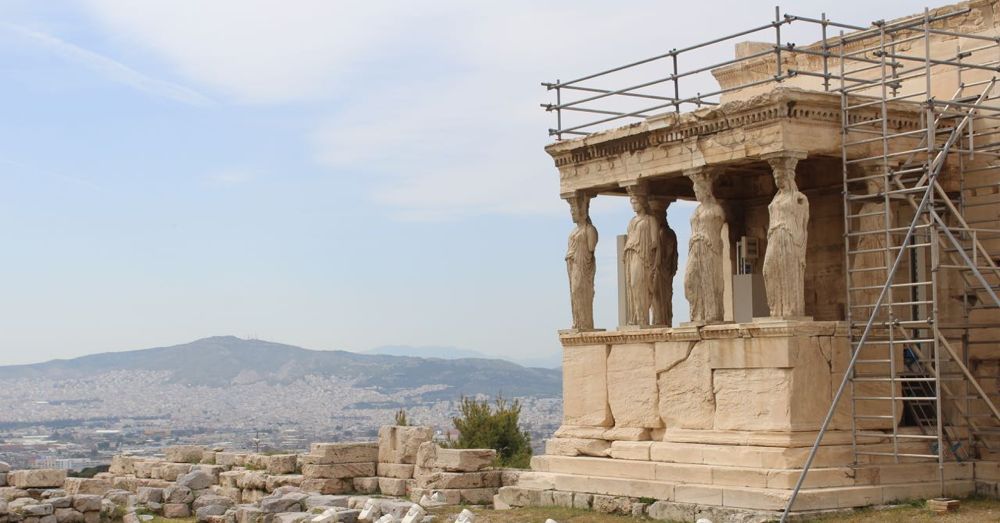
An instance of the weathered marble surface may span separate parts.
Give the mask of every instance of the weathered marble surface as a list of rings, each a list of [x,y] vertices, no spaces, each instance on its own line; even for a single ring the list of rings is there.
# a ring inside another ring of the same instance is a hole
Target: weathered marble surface
[[[690,170],[685,173],[693,182],[696,198],[699,204],[691,216],[691,233],[684,285],[686,297],[690,305],[690,320],[695,323],[710,323],[724,321],[724,279],[722,257],[722,231],[725,220],[725,214],[714,195],[712,185],[715,173],[704,168]]]
[[[805,300],[804,291],[809,203],[805,195],[798,190],[795,180],[795,167],[804,154],[781,153],[767,159],[772,168],[775,182],[778,190],[768,207],[769,223],[763,273],[768,303],[771,317],[790,318],[805,316]]]
[[[572,217],[576,226],[570,234],[565,258],[569,280],[573,328],[580,330],[594,329],[593,309],[594,293],[594,280],[596,272],[595,250],[598,240],[598,233],[589,216],[589,196],[575,195],[568,199],[571,209]]]
[[[657,220],[659,228],[659,262],[656,275],[653,304],[653,316],[652,323],[656,325],[671,326],[673,318],[672,302],[673,298],[673,282],[678,266],[678,247],[676,233],[670,228],[667,217],[667,211],[672,201],[671,199],[659,197],[655,198],[651,197],[649,200],[652,213]]]
[[[659,264],[659,228],[657,220],[651,213],[648,196],[645,191],[637,187],[630,187],[629,190],[632,207],[636,214],[628,224],[624,254],[626,287],[628,310],[626,325],[650,326],[650,312],[656,290],[655,286]]]

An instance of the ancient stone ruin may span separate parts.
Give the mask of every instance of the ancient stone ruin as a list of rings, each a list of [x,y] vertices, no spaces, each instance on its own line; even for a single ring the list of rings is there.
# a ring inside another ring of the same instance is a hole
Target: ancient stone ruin
[[[376,521],[384,523],[423,521],[428,508],[441,504],[490,504],[495,507],[562,506],[680,521],[770,521],[906,500],[1000,494],[1000,139],[1000,0],[973,0],[867,26],[781,12],[760,26],[577,79],[544,84],[554,95],[554,143],[548,145],[573,222],[566,253],[569,329],[558,332],[563,350],[564,422],[526,473],[493,469],[494,451],[439,448],[425,427],[383,427],[376,443],[315,443],[307,455],[239,454],[186,446],[167,449],[165,458],[118,456],[109,472],[92,479],[68,479],[61,471],[0,471],[0,523],[92,523],[119,516],[136,523],[145,512],[217,523]],[[590,213],[594,198],[626,200],[634,215],[617,226],[618,323],[597,326],[594,303],[600,237]],[[680,272],[690,320],[677,323],[673,288]],[[732,58],[713,64],[700,62],[697,52],[722,46]],[[677,212],[690,211],[688,245],[678,245]],[[791,26],[816,35],[813,42],[786,42]]]
[[[544,84],[554,96],[554,142],[546,148],[558,170],[562,197],[569,202],[574,224],[566,255],[572,322],[559,335],[563,347],[564,415],[561,427],[515,486],[501,487],[497,506],[560,505],[686,521],[786,517],[904,500],[998,494],[1000,434],[1000,220],[1000,143],[995,138],[1000,120],[998,2],[975,0],[865,27],[784,12],[759,27],[577,79]],[[619,198],[630,203],[635,217],[618,226],[618,326],[594,325],[597,230],[588,212],[593,198]],[[675,324],[671,295],[679,254],[687,263],[681,272],[690,321]],[[735,46],[735,57],[714,65],[690,59],[704,49]],[[690,209],[690,240],[677,245],[677,208]],[[815,42],[785,42],[789,25],[816,35]]]
[[[163,458],[116,455],[109,470],[90,479],[68,478],[62,470],[22,470],[10,472],[4,464],[0,470],[0,523],[97,523],[124,518],[126,523],[139,523],[144,515],[161,515],[167,518],[195,517],[201,523],[320,523],[349,522],[418,523],[427,515],[424,507],[465,504],[491,504],[500,486],[515,483],[517,472],[494,469],[495,450],[441,448],[432,440],[433,432],[428,426],[382,426],[377,442],[333,443],[312,443],[309,454],[263,454],[224,452],[191,445],[166,447]]]

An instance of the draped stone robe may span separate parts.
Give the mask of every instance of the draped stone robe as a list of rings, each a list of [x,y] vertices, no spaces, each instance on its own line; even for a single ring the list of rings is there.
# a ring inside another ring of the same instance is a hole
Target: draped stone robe
[[[638,214],[629,222],[624,252],[625,273],[628,310],[626,324],[645,326],[650,325],[650,311],[655,291],[656,274],[659,263],[659,227],[655,218],[648,214]]]
[[[653,324],[671,326],[673,315],[672,303],[673,295],[673,280],[678,268],[677,234],[668,226],[665,216],[659,220],[659,265],[656,277],[656,293],[653,306]]]
[[[713,200],[702,203],[696,208],[691,218],[691,237],[689,241],[689,250],[684,283],[685,295],[690,305],[690,313],[691,321],[697,323],[717,322],[724,320],[724,279],[722,257],[722,229],[725,222],[725,214],[721,206]]]
[[[574,329],[588,330],[594,328],[593,312],[594,286],[596,267],[594,252],[598,239],[597,230],[590,222],[576,226],[569,236],[567,253],[565,257],[570,286],[571,306]]]
[[[768,208],[770,217],[763,271],[769,309],[771,317],[800,317],[805,315],[804,281],[806,260],[807,229],[809,218],[809,205],[806,197],[801,191],[778,191]]]

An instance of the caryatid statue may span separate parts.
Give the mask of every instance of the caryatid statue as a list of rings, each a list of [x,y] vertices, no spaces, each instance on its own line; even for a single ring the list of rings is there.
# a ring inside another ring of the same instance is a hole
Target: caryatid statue
[[[714,173],[705,167],[685,171],[685,175],[692,180],[696,199],[699,203],[692,215],[690,222],[691,233],[684,285],[685,295],[690,305],[690,318],[693,323],[709,323],[724,321],[724,273],[722,255],[723,247],[722,232],[725,221],[725,212],[715,197],[713,190]]]
[[[803,317],[805,313],[804,280],[806,260],[807,230],[809,219],[809,203],[805,195],[798,191],[795,179],[795,168],[800,158],[805,157],[800,154],[785,153],[768,158],[778,190],[768,207],[769,215],[769,224],[766,249],[763,266],[763,274],[770,316],[782,318]]]
[[[576,226],[569,236],[567,253],[565,257],[569,279],[573,329],[590,330],[594,329],[593,310],[595,272],[596,274],[595,250],[598,239],[598,233],[589,216],[589,208],[590,196],[578,193],[567,199],[570,205],[572,218]]]
[[[631,186],[629,190],[631,204],[636,214],[630,221],[627,228],[624,255],[626,294],[628,307],[625,325],[650,326],[650,313],[655,293],[656,274],[659,267],[659,228],[656,218],[652,215],[648,196],[643,186]]]
[[[656,273],[659,268],[660,236],[659,225],[653,215],[649,205],[649,198],[644,187],[637,185],[628,188],[629,196],[635,215],[628,223],[628,228],[625,232],[625,294],[628,305],[628,313],[625,319],[625,325],[649,326],[649,312],[653,305],[653,298],[656,293]]]
[[[656,278],[653,305],[653,324],[671,326],[673,315],[672,310],[673,288],[673,280],[678,268],[678,260],[677,237],[675,233],[669,226],[667,218],[667,210],[673,199],[652,196],[649,200],[652,213],[658,222],[659,240],[659,263]]]

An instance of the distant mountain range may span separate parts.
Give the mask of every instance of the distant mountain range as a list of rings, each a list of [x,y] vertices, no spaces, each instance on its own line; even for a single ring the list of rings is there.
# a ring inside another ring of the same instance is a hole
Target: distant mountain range
[[[421,346],[394,345],[379,347],[362,352],[366,354],[393,355],[398,356],[409,356],[427,358],[458,359],[464,358],[493,359],[498,358],[476,351],[444,346]],[[561,368],[561,353],[554,351],[547,356],[532,358],[499,358],[504,360],[513,362],[526,367],[554,368]]]
[[[516,396],[557,397],[561,395],[561,370],[525,367],[508,361],[483,357],[466,357],[454,358],[405,356],[406,351],[434,355],[433,349],[454,356],[456,350],[441,348],[417,349],[402,347],[385,347],[377,350],[395,354],[359,353],[336,350],[311,350],[295,346],[259,340],[223,336],[206,338],[175,346],[89,355],[78,358],[26,365],[0,366],[0,379],[32,378],[47,379],[64,379],[115,371],[141,370],[170,372],[170,382],[187,385],[217,387],[258,382],[289,383],[307,376],[320,376],[356,380],[357,387],[373,387],[386,392],[413,389],[427,385],[444,385],[448,388],[424,395],[425,399],[444,398],[478,394]],[[482,356],[470,351],[460,355]]]

